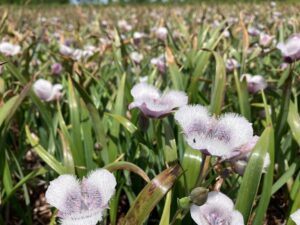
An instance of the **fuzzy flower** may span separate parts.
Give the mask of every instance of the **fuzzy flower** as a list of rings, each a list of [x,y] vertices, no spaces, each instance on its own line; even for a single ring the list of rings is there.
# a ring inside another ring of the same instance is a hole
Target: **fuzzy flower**
[[[161,56],[154,58],[151,59],[150,63],[153,65],[157,67],[158,71],[162,74],[164,74],[166,72],[167,68],[166,60],[164,55],[161,55]]]
[[[259,75],[256,75],[252,76],[249,74],[245,74],[241,76],[243,77],[241,78],[245,77],[247,82],[247,88],[249,92],[250,93],[254,94],[260,91],[260,90],[264,90],[267,86],[267,83],[263,76]]]
[[[282,42],[277,45],[277,47],[281,52],[286,63],[291,63],[296,61],[300,59],[300,36],[298,35],[293,35],[284,43],[282,43]]]
[[[292,214],[290,215],[292,216],[290,216],[292,220],[297,224],[295,225],[300,225],[300,209],[299,209]]]
[[[60,217],[62,225],[95,225],[102,220],[103,211],[108,207],[108,203],[115,191],[116,180],[112,173],[104,169],[97,169],[90,174],[80,182],[73,175],[60,175],[56,180],[51,181],[45,196],[48,203],[55,207],[59,210],[58,217]]]
[[[6,42],[2,42],[1,44],[0,42],[0,52],[6,56],[13,56],[19,54],[21,50],[21,47],[18,45],[14,45],[10,43]]]
[[[181,127],[188,143],[192,148],[200,150],[206,154],[227,158],[235,149],[249,142],[253,136],[253,131],[252,124],[250,123],[243,117],[233,113],[227,113],[218,118],[215,118],[211,116],[206,108],[200,105],[188,105],[180,108],[175,114],[175,118]]]
[[[261,33],[259,37],[259,43],[262,47],[266,47],[270,46],[270,45],[272,42],[274,38],[275,37],[264,33]]]
[[[140,109],[145,116],[155,118],[159,118],[164,116],[170,113],[174,109],[186,105],[188,101],[188,98],[184,92],[172,90],[167,92],[162,95],[158,89],[144,82],[137,84],[133,87],[131,91],[131,95],[133,96],[134,100],[129,106],[130,110],[136,107]]]
[[[238,211],[234,209],[234,205],[231,199],[224,194],[219,192],[209,192],[208,197],[206,203],[200,206],[192,205],[190,211],[192,219],[196,222],[197,225],[244,225],[244,220],[242,214]]]
[[[59,63],[54,63],[53,65],[52,63],[51,69],[51,73],[55,75],[59,75],[61,73],[62,69],[62,65]]]
[[[168,31],[166,27],[160,27],[156,29],[155,34],[158,39],[162,41],[165,41],[167,39]]]
[[[131,60],[135,63],[138,64],[140,64],[143,59],[143,55],[137,52],[132,52],[130,55]]]
[[[240,66],[240,65],[235,59],[231,58],[229,59],[227,59],[225,65],[227,71],[230,72],[231,72],[235,69],[239,68]]]
[[[55,100],[60,99],[62,95],[61,91],[63,87],[61,84],[56,84],[52,85],[49,81],[42,79],[38,79],[33,85],[33,89],[36,95],[42,100],[47,102]]]

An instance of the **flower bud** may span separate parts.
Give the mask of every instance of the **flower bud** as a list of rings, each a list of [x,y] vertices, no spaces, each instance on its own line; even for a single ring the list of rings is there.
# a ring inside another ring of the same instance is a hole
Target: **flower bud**
[[[209,190],[205,188],[201,187],[196,187],[198,188],[193,189],[190,194],[190,198],[193,203],[199,206],[203,205],[207,200]]]
[[[182,209],[187,209],[191,206],[190,205],[192,202],[190,197],[183,197],[185,198],[178,199],[177,202],[178,206]]]

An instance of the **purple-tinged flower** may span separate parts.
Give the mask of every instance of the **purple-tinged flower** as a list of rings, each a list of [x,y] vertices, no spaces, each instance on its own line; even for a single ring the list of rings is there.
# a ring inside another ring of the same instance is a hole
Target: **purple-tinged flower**
[[[160,73],[163,74],[166,72],[167,68],[166,59],[164,55],[162,55],[156,58],[152,58],[150,62],[151,64],[156,66]]]
[[[59,47],[59,52],[64,56],[71,57],[74,51],[73,49],[66,45],[61,44]]]
[[[263,90],[268,86],[266,81],[263,76],[259,75],[255,75],[253,76],[249,74],[243,74],[241,78],[242,80],[244,76],[246,79],[247,84],[247,88],[249,92],[250,93],[254,94],[260,91],[261,90]]]
[[[200,105],[188,105],[180,108],[175,114],[175,118],[181,127],[188,143],[193,149],[199,150],[206,154],[226,158],[231,155],[235,150],[237,148],[249,142],[253,136],[253,131],[252,124],[250,123],[243,117],[233,113],[227,113],[218,118],[212,117],[206,108]]]
[[[231,72],[235,69],[239,68],[240,66],[240,65],[235,59],[231,58],[230,58],[226,60],[225,66],[227,71],[230,72]]]
[[[282,16],[282,13],[277,11],[273,11],[275,12],[272,12],[272,15],[274,19],[278,18]]]
[[[61,91],[63,88],[64,87],[60,84],[56,84],[52,85],[49,81],[42,79],[38,79],[33,85],[33,89],[36,95],[42,100],[47,102],[55,100],[60,99],[62,95]]]
[[[209,192],[208,197],[206,203],[200,206],[192,204],[190,211],[192,219],[196,222],[197,225],[244,225],[244,220],[242,214],[238,211],[234,209],[233,201],[224,194],[220,192]]]
[[[279,67],[280,70],[282,71],[288,68],[289,64],[287,63],[281,63]]]
[[[13,56],[19,54],[21,50],[21,47],[18,45],[14,45],[8,42],[3,42],[1,43],[0,44],[0,52],[6,56]]]
[[[277,47],[281,52],[286,63],[291,63],[296,61],[300,59],[300,35],[294,34],[284,43],[282,43],[282,42],[277,45]]]
[[[299,209],[292,214],[290,215],[292,216],[290,216],[292,220],[297,224],[295,225],[300,225],[300,209]]]
[[[266,47],[270,46],[274,38],[274,36],[271,36],[267,34],[263,33],[261,33],[259,37],[259,43],[262,47]]]
[[[260,32],[262,32],[258,29],[254,27],[249,27],[248,30],[249,35],[252,36],[256,36],[260,35]]]
[[[161,94],[159,90],[153,86],[144,82],[137,84],[133,87],[131,91],[131,95],[133,96],[134,100],[128,107],[130,110],[136,107],[140,109],[145,116],[155,118],[160,118],[169,114],[170,114],[173,109],[186,105],[188,101],[188,98],[184,92],[180,91],[171,90],[163,94]]]
[[[62,69],[62,65],[59,63],[54,63],[53,65],[52,63],[51,69],[51,73],[55,75],[59,75],[61,73]]]
[[[155,34],[158,39],[162,41],[165,41],[167,39],[168,31],[166,27],[160,27],[155,30]]]
[[[123,31],[127,32],[132,30],[132,25],[131,25],[125,20],[121,20],[119,21],[118,22],[118,27]]]
[[[116,180],[112,173],[104,169],[96,169],[80,182],[73,175],[60,175],[56,180],[51,181],[45,196],[48,203],[55,207],[59,210],[58,217],[60,217],[62,225],[95,225],[102,220],[103,212],[108,206],[109,201],[115,192]]]
[[[130,58],[134,63],[139,64],[140,64],[143,59],[143,55],[137,52],[133,52],[130,54]]]
[[[275,8],[276,6],[276,2],[275,1],[271,1],[270,4],[271,7]]]
[[[228,24],[230,25],[237,24],[239,21],[238,17],[230,16],[227,20]]]
[[[133,40],[135,45],[138,45],[143,38],[146,37],[146,34],[142,32],[134,32],[133,36]]]

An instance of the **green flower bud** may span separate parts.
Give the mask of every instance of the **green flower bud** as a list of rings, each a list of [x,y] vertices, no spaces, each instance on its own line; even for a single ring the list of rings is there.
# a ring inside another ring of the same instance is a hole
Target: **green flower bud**
[[[183,197],[185,198],[177,199],[178,206],[183,209],[188,209],[190,206],[192,202],[190,197]]]

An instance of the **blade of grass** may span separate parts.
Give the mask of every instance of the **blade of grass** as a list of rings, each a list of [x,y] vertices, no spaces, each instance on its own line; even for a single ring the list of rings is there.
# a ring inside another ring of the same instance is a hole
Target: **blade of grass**
[[[137,225],[141,225],[148,217],[151,212],[158,203],[166,194],[171,188],[175,182],[182,172],[181,167],[177,164],[170,167],[165,170],[155,177],[151,182],[147,184],[141,192],[140,192],[132,206],[130,208],[124,220],[123,225],[130,225],[134,224]]]
[[[265,128],[265,129],[254,148],[245,171],[243,178],[242,183],[239,190],[236,202],[236,209],[241,212],[244,218],[245,224],[247,224],[247,222],[250,217],[251,213],[255,200],[263,171],[263,167],[264,161],[266,154],[271,147],[273,138],[272,139],[273,131],[273,127],[269,126]]]

